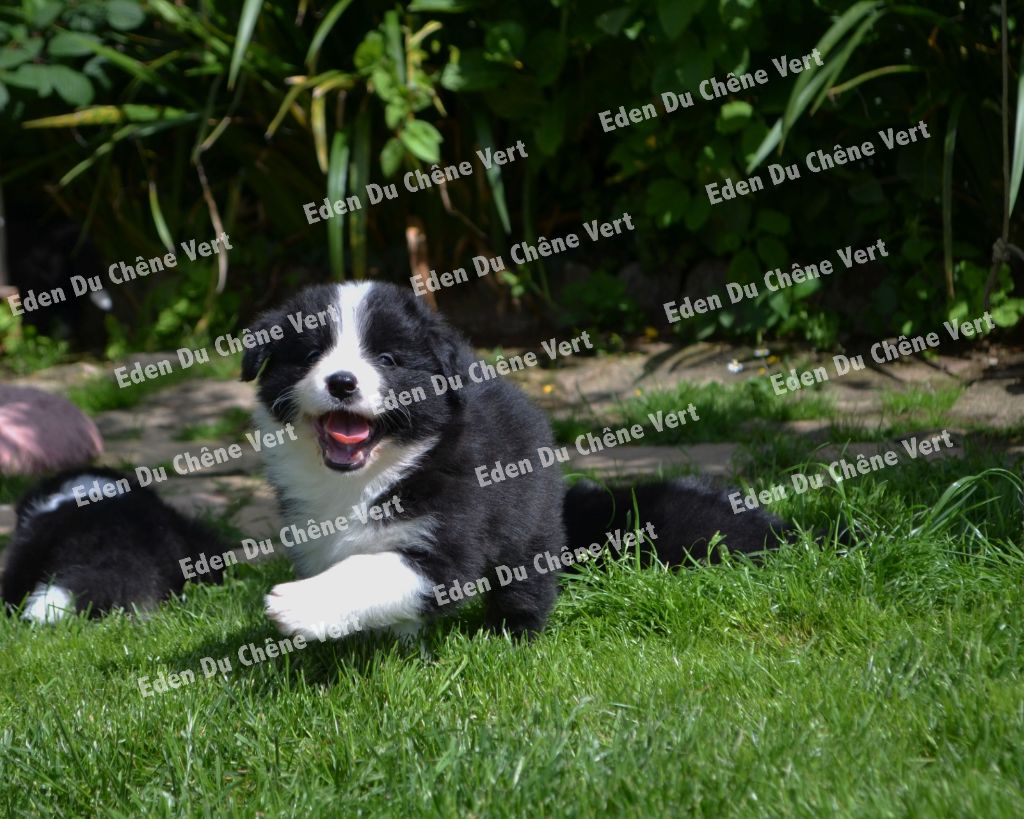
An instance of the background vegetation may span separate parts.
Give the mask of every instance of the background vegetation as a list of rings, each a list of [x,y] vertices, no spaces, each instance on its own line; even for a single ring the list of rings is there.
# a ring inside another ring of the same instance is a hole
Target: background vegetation
[[[118,289],[107,332],[110,349],[178,347],[186,338],[243,326],[252,313],[303,281],[371,276],[402,280],[411,272],[405,229],[421,227],[432,267],[449,271],[477,253],[505,255],[511,243],[579,231],[582,220],[632,213],[637,232],[548,263],[506,269],[495,295],[568,323],[635,333],[653,318],[644,308],[680,294],[688,271],[703,262],[719,262],[729,280],[754,281],[768,268],[835,257],[835,248],[884,238],[893,252],[882,269],[837,274],[675,326],[684,335],[794,336],[825,345],[842,336],[930,330],[950,315],[978,315],[1003,214],[1000,122],[1001,48],[999,4],[724,0],[563,0],[519,5],[483,0],[419,0],[405,4],[334,2],[263,3],[257,0],[180,4],[165,0],[27,0],[0,10],[0,176],[10,217],[25,219],[45,244],[48,224],[68,218],[94,240],[105,263],[156,255],[184,240],[229,232],[235,244],[226,271],[210,260]],[[801,162],[807,151],[875,139],[879,128],[909,126],[924,119],[933,137],[916,145],[711,208],[702,186],[775,162]],[[364,190],[366,183],[399,183],[399,199],[310,226],[301,205]],[[652,102],[666,90],[694,93],[694,107],[605,134],[597,113]],[[402,172],[474,160],[473,177],[414,194],[401,189]],[[1021,281],[1003,264],[991,291],[992,314],[1003,327],[1013,324],[1024,307]],[[698,98],[700,80],[768,68],[769,83],[713,103]],[[511,145],[521,138],[530,157],[485,174],[472,155],[475,148]],[[771,67],[770,58],[801,56],[818,46],[826,67],[783,80]],[[1010,107],[1019,111],[1020,13],[1009,16]],[[645,301],[619,271],[636,261],[656,297]],[[1020,182],[1024,117],[1014,124],[1014,190]],[[563,269],[566,261],[585,265],[589,276],[573,278]]]

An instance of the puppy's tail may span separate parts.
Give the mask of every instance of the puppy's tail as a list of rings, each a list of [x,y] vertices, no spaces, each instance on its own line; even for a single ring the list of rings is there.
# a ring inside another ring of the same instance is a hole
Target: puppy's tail
[[[589,481],[580,481],[568,490],[563,504],[568,546],[572,549],[598,543],[619,549],[624,540],[628,545],[640,540],[641,555],[649,562],[652,556],[669,565],[720,560],[722,551],[716,545],[721,543],[731,552],[758,555],[797,538],[797,529],[779,517],[761,509],[734,511],[726,490],[716,487],[706,479],[683,478],[670,481],[621,487],[605,487]]]

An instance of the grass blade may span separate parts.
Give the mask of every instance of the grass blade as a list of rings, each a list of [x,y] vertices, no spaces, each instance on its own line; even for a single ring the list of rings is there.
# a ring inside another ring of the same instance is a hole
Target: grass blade
[[[314,94],[310,106],[310,115],[317,162],[322,172],[326,174],[328,169],[328,154],[326,124],[326,98],[321,95]]]
[[[149,182],[149,204],[154,224],[161,241],[169,251],[173,251],[174,243],[162,212],[160,205],[155,181],[151,179]]]
[[[892,65],[870,70],[859,75],[844,83],[832,87],[829,91],[833,96],[837,96],[858,86],[863,83],[881,76],[903,73],[923,73],[924,68],[907,64],[899,65]]]
[[[1018,82],[1016,106],[1016,115],[1014,131],[1013,148],[1009,196],[1009,212],[1012,216],[1014,207],[1024,173],[1024,51],[1022,51],[1021,63],[1018,74]]]
[[[339,0],[325,16],[315,32],[304,60],[311,74],[315,72],[315,68],[320,50],[326,38],[342,14],[351,4],[352,0]]]
[[[952,192],[954,155],[959,117],[965,97],[961,95],[954,102],[951,110],[943,147],[942,213],[943,227],[943,253],[947,296],[951,301],[954,296],[953,269]]]
[[[354,133],[354,154],[351,166],[351,190],[358,191],[364,190],[369,180],[370,152],[370,119],[369,112],[365,105],[356,118]],[[357,279],[365,278],[367,267],[366,231],[367,222],[364,210],[353,211],[350,223],[350,238],[353,276]]]
[[[844,12],[822,37],[816,46],[822,58],[826,57],[845,35],[867,15],[876,10],[881,4],[875,0],[861,0]],[[809,100],[804,94],[805,88],[821,76],[821,72],[805,72],[800,73],[795,82],[783,118],[785,132],[795,121]]]
[[[508,235],[511,231],[510,222],[502,177],[499,166],[494,162],[491,167],[486,170],[486,176],[491,192],[495,208],[504,231]],[[474,121],[477,134],[477,140],[480,146],[485,147],[493,145],[493,138],[489,123],[479,110],[474,117]]]
[[[336,131],[332,140],[327,178],[327,196],[333,202],[344,198],[347,184],[350,155],[349,135],[347,131]],[[329,261],[332,275],[339,279],[344,279],[344,215],[336,215],[327,222]]]
[[[190,116],[186,110],[164,106],[129,104],[122,106],[96,106],[68,114],[40,118],[24,122],[22,127],[27,129],[38,128],[62,128],[83,126],[119,124],[123,122],[140,123],[157,121],[163,119],[178,118]]]
[[[263,4],[263,0],[245,0],[236,37],[230,65],[228,85],[229,89],[233,89],[241,64],[249,45]]]

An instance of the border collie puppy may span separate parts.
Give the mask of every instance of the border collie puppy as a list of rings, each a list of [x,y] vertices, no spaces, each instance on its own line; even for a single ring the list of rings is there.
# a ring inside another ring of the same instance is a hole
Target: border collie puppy
[[[185,578],[179,560],[198,557],[200,552],[219,553],[224,550],[216,533],[204,524],[183,515],[164,503],[155,492],[125,475],[107,468],[86,468],[63,472],[38,484],[23,496],[17,507],[17,522],[0,580],[0,597],[12,611],[24,602],[22,617],[35,622],[53,622],[72,612],[86,612],[95,617],[116,608],[146,610],[183,589]],[[211,570],[201,581],[220,583],[221,571]],[[79,498],[88,502],[80,507]]]
[[[264,430],[293,424],[294,440],[262,452],[287,527],[320,535],[297,538],[288,553],[301,580],[277,585],[266,598],[267,614],[283,633],[338,637],[357,631],[387,629],[408,634],[421,621],[445,610],[446,598],[435,591],[486,579],[490,589],[483,594],[489,625],[517,634],[542,629],[558,591],[558,573],[534,571],[534,557],[546,551],[557,555],[565,542],[563,476],[558,468],[541,468],[537,452],[555,443],[547,418],[521,391],[501,377],[481,381],[471,346],[438,314],[431,311],[405,287],[376,282],[311,286],[258,319],[253,332],[264,342],[244,353],[242,380],[258,379],[257,425]],[[752,511],[740,527],[724,496],[675,483],[675,500],[663,504],[655,528],[672,519],[685,547],[710,539],[719,528],[740,541],[727,543],[733,550],[756,551],[778,543],[771,529],[781,521]],[[602,543],[605,523],[624,522],[631,507],[623,501],[611,516],[598,490],[582,488],[570,495],[570,518],[577,498],[581,514],[595,522]],[[475,469],[519,462],[530,458],[533,470],[481,488]],[[526,577],[504,585],[498,582],[497,567],[527,567]],[[570,530],[591,538],[588,527]]]

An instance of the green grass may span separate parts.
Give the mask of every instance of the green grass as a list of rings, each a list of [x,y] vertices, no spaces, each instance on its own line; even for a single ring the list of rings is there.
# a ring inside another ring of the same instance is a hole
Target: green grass
[[[36,479],[32,477],[16,475],[8,475],[0,474],[0,504],[14,504],[24,493]]]
[[[675,445],[703,442],[740,442],[752,444],[768,439],[777,440],[776,429],[780,422],[816,419],[828,421],[821,437],[835,443],[851,441],[884,441],[907,434],[950,426],[949,412],[965,388],[959,384],[937,387],[929,385],[881,391],[881,418],[865,423],[858,416],[839,413],[827,392],[819,386],[780,396],[773,392],[768,381],[759,378],[735,384],[696,384],[681,382],[672,390],[639,391],[621,401],[611,411],[595,412],[578,411],[571,415],[554,419],[553,424],[559,442],[568,444],[587,431],[596,434],[606,425],[614,429],[639,423],[645,427],[645,437],[634,444]],[[692,401],[701,420],[658,432],[651,418],[652,414],[679,411],[681,415]],[[959,418],[955,426],[986,431]]]
[[[233,407],[227,409],[219,419],[210,423],[185,426],[175,435],[175,440],[184,441],[202,440],[233,441],[240,441],[252,426],[252,414],[243,408]]]
[[[834,414],[832,402],[822,392],[808,389],[794,395],[776,396],[766,379],[753,379],[742,383],[725,385],[716,383],[699,384],[680,382],[674,389],[648,392],[640,391],[620,402],[611,413],[582,413],[554,420],[553,425],[557,439],[566,443],[587,432],[598,433],[606,424],[616,428],[640,423],[645,429],[645,439],[640,442],[661,445],[746,440],[752,437],[752,429],[744,429],[743,425],[818,418],[831,418]],[[695,407],[698,421],[687,420],[686,424],[657,432],[650,415],[659,413],[685,412],[691,402]]]
[[[240,364],[237,356],[220,357],[215,354],[207,364],[195,365],[186,371],[174,367],[169,374],[121,388],[114,377],[112,364],[109,373],[68,388],[66,397],[87,414],[94,415],[106,411],[129,408],[136,405],[148,396],[174,385],[195,378],[229,379],[238,378]]]
[[[47,629],[0,617],[0,814],[9,815],[566,816],[1019,816],[1024,814],[1024,582],[1020,479],[991,469],[1004,459],[969,447],[966,459],[904,465],[780,502],[774,509],[811,528],[843,516],[860,532],[853,548],[839,553],[803,542],[784,549],[759,567],[741,560],[676,573],[619,563],[569,578],[545,634],[521,645],[481,632],[473,610],[440,623],[427,635],[427,652],[386,641],[320,645],[246,669],[237,660],[239,646],[274,636],[262,616],[262,594],[291,574],[282,563],[234,567],[222,587],[195,587],[148,619],[70,620]],[[768,446],[751,452],[748,470],[756,487],[785,479],[790,453]],[[140,696],[137,679],[195,669],[196,682],[149,698]],[[200,659],[226,657],[233,663],[230,674],[204,679]],[[982,476],[945,495],[947,486],[974,473]]]

